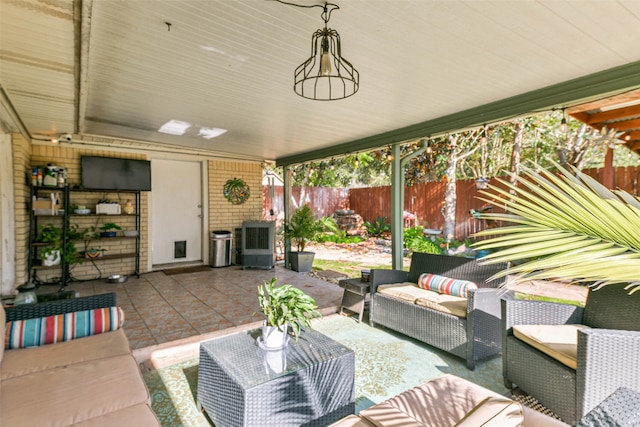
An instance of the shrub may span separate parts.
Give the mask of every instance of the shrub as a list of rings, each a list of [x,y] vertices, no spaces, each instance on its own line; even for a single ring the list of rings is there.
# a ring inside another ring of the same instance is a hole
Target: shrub
[[[386,233],[390,231],[390,225],[388,222],[386,217],[377,217],[374,223],[367,221],[363,224],[369,236],[380,237]]]

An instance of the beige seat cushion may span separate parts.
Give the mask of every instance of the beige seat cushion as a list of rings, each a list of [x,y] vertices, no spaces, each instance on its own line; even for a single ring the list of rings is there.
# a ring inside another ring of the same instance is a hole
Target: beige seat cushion
[[[515,337],[571,368],[576,370],[577,362],[577,350],[578,330],[583,329],[590,329],[587,325],[572,324],[570,325],[519,325],[513,326],[513,332]]]
[[[130,354],[131,352],[128,340],[123,330],[119,330],[59,343],[31,348],[6,350],[4,358],[0,367],[0,379],[7,379],[40,371],[57,368],[72,364],[110,357]]]
[[[454,427],[519,427],[523,426],[524,418],[522,406],[519,403],[505,397],[499,397],[489,396],[468,413],[463,419],[456,423]]]
[[[149,395],[133,355],[123,355],[87,362],[74,364],[58,368],[2,380],[2,396],[0,396],[0,426],[5,427],[22,427],[27,426],[70,425],[136,405],[149,402]],[[28,410],[31,404],[34,410]]]
[[[467,311],[467,299],[445,294],[440,294],[433,291],[420,288],[414,283],[410,282],[406,282],[398,284],[379,285],[378,292],[389,297],[398,299],[424,307],[450,314],[466,319]]]
[[[447,374],[402,393],[384,402],[371,408],[366,409],[360,412],[361,417],[378,426],[431,426],[435,427],[452,426],[488,396],[501,397],[498,394],[454,375]],[[394,424],[396,420],[402,420],[404,423]]]
[[[81,427],[103,427],[126,426],[144,427],[149,426],[156,426],[160,427],[160,423],[149,405],[145,404],[140,404],[117,411],[74,424],[72,426]]]
[[[467,308],[468,302],[466,298],[463,298],[446,294],[440,294],[432,291],[428,294],[415,300],[415,304],[424,307],[453,315],[462,318],[466,318],[467,314]]]
[[[411,282],[402,282],[404,283],[382,285],[378,286],[377,291],[378,292],[386,296],[398,299],[412,303],[415,303],[416,299],[424,297],[430,293],[436,293],[434,292],[419,288],[415,283]]]

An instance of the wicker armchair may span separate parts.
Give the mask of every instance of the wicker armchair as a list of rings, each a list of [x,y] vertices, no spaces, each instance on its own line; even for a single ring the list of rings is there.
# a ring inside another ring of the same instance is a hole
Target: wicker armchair
[[[599,290],[590,291],[584,308],[568,305],[536,301],[515,300],[512,294],[505,295],[502,300],[503,346],[503,373],[505,385],[510,389],[515,385],[536,399],[568,423],[573,424],[621,386],[640,391],[640,371],[637,360],[640,350],[640,292],[629,295],[622,285],[608,285]],[[583,324],[595,329],[580,330],[578,334],[577,365],[575,370],[559,362],[515,337],[512,330],[514,325],[558,325],[562,324]]]
[[[486,281],[496,273],[506,268],[506,264],[481,265],[474,259],[422,253],[413,253],[409,272],[397,270],[381,270],[375,269],[371,271],[371,293],[370,324],[384,326],[465,359],[468,368],[473,370],[477,360],[499,353],[501,349],[500,314],[500,291],[498,287],[504,282],[498,279],[489,283]],[[479,288],[470,292],[467,305],[467,317],[463,318],[393,298],[376,292],[378,285],[406,282],[417,283],[419,276],[423,273],[431,273],[457,279],[462,279],[475,282]]]

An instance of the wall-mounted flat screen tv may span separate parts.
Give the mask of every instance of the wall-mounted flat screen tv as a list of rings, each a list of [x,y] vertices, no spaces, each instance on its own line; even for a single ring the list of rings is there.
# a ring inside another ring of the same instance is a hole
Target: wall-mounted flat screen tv
[[[81,160],[82,185],[85,189],[108,190],[151,191],[151,172],[150,161],[119,158],[102,157],[94,156],[83,156]]]

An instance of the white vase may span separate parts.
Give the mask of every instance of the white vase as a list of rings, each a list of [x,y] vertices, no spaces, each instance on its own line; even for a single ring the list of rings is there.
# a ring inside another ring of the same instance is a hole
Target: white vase
[[[262,344],[265,348],[270,349],[280,349],[285,347],[288,341],[288,337],[287,333],[288,325],[282,325],[280,330],[274,326],[268,326],[264,321],[262,329]]]
[[[43,265],[48,267],[53,266],[60,264],[61,259],[59,250],[53,250],[43,257],[42,261]]]
[[[267,374],[280,374],[286,370],[286,365],[287,361],[286,356],[286,349],[280,349],[282,350],[270,351],[264,351],[263,354],[264,360],[265,370]]]

